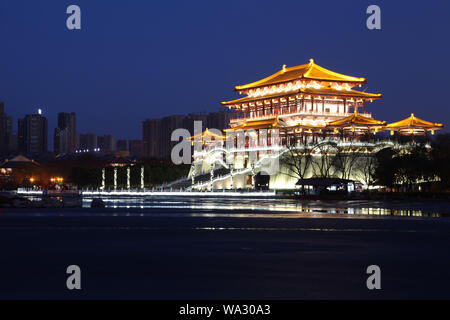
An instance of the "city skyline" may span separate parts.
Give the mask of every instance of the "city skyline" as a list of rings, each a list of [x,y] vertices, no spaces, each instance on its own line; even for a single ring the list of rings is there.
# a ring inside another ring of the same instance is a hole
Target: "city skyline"
[[[281,65],[294,66],[312,57],[320,64],[345,74],[364,75],[371,79],[370,84],[362,88],[370,92],[384,92],[384,100],[373,106],[381,118],[391,121],[408,116],[410,112],[432,119],[442,119],[445,126],[450,113],[443,105],[442,98],[430,92],[444,92],[448,66],[438,62],[447,60],[449,46],[447,42],[434,40],[445,37],[445,14],[448,10],[448,3],[431,3],[426,8],[383,2],[383,29],[371,32],[365,26],[367,4],[354,2],[328,4],[325,8],[319,4],[285,1],[269,12],[269,2],[245,2],[180,4],[174,9],[163,3],[153,5],[141,3],[126,7],[116,4],[109,4],[105,14],[102,4],[78,1],[83,13],[82,30],[70,32],[64,27],[66,2],[45,9],[40,3],[18,2],[2,3],[3,11],[8,13],[0,23],[2,40],[6,45],[0,82],[1,98],[15,119],[41,108],[49,120],[49,128],[56,127],[56,113],[76,111],[80,122],[79,132],[108,133],[129,141],[141,137],[141,125],[136,119],[158,118],[191,112],[213,112],[221,110],[220,101],[233,99],[240,96],[229,92],[229,86],[254,81],[280,69]],[[320,28],[310,29],[315,17],[304,12],[319,12],[324,18]],[[346,36],[344,48],[338,38],[331,40],[325,37],[332,30]],[[270,16],[272,24],[251,24],[248,17],[263,21]]]
[[[55,128],[49,128],[47,118],[39,108],[36,113],[26,114],[21,118],[15,119],[8,115],[4,102],[0,102],[0,121],[2,125],[0,132],[3,145],[0,145],[0,154],[6,155],[40,153],[52,152],[56,155],[60,154],[94,152],[109,153],[124,156],[128,155],[123,151],[128,151],[130,155],[139,157],[157,157],[166,158],[170,156],[170,151],[175,142],[169,142],[172,131],[179,128],[184,128],[193,132],[194,121],[201,121],[203,129],[208,128],[216,128],[220,130],[227,128],[229,120],[235,113],[226,109],[219,112],[179,114],[158,118],[149,118],[140,120],[141,135],[140,139],[126,139],[108,134],[98,134],[90,132],[80,132],[77,128],[77,117],[76,112],[57,112],[58,123]],[[27,136],[34,125],[29,125],[30,121],[38,122],[40,127],[38,147],[33,145]],[[147,128],[149,123],[154,123],[158,130],[150,137]],[[148,151],[150,143],[154,151]]]

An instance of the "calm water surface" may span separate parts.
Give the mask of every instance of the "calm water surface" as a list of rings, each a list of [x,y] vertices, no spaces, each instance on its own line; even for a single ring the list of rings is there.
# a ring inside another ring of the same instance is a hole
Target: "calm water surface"
[[[236,211],[245,211],[249,216],[253,216],[257,213],[262,214],[273,213],[284,214],[283,217],[299,217],[305,215],[311,217],[350,215],[399,216],[422,217],[444,217],[450,214],[450,202],[422,201],[409,202],[403,201],[378,201],[364,200],[342,201],[323,201],[317,200],[302,201],[295,199],[267,198],[262,199],[248,198],[213,198],[207,197],[203,198],[171,197],[159,197],[138,198],[130,197],[126,198],[103,198],[107,208],[118,208],[129,209],[133,208],[150,209],[184,209],[190,212],[198,210],[215,212],[219,215],[229,215]],[[83,208],[89,208],[92,198],[84,197]]]
[[[450,235],[449,202],[347,201],[297,201],[293,199],[243,199],[170,197],[172,198],[104,198],[107,209],[88,209],[91,199],[84,199],[84,208],[70,209],[0,209],[0,241],[2,248],[0,259],[0,299],[62,299],[302,299],[449,299],[450,278],[444,276],[450,268]],[[65,286],[67,265],[78,264],[83,271],[83,290],[76,292],[68,291]],[[372,264],[380,265],[382,272],[382,291],[373,292],[366,289],[366,267]]]

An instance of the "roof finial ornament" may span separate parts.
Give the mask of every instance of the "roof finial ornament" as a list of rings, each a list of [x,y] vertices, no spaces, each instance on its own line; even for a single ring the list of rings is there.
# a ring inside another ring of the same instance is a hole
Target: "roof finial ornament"
[[[414,118],[414,113],[411,113],[411,117]]]
[[[314,60],[312,57],[310,60],[310,65],[313,65],[314,64]]]
[[[286,64],[283,64],[282,69],[283,72],[287,71],[286,70]]]

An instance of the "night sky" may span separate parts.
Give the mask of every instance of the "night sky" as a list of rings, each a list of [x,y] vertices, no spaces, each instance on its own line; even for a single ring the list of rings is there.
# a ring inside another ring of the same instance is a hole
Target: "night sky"
[[[141,138],[142,119],[221,109],[220,102],[238,97],[233,86],[254,81],[278,71],[283,65],[292,66],[307,63],[312,57],[317,64],[340,73],[368,78],[367,91],[384,94],[384,99],[367,105],[376,119],[394,121],[405,118],[412,112],[423,119],[443,123],[449,128],[450,109],[447,95],[450,76],[450,1],[423,1],[299,1],[232,0],[220,1],[159,1],[137,0],[122,1],[90,0],[28,0],[0,0],[0,100],[5,102],[6,112],[16,119],[41,108],[49,119],[49,136],[53,133],[58,112],[77,112],[78,132],[111,133],[118,139]],[[66,27],[66,8],[72,4],[80,5],[82,13],[82,31],[69,31]],[[366,9],[371,3],[381,6],[382,30],[367,30],[366,25]]]

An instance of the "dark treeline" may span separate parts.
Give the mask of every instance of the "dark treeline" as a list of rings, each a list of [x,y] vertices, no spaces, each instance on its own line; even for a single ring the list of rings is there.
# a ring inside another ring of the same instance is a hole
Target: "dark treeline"
[[[173,181],[182,177],[186,177],[189,171],[190,165],[174,165],[171,161],[153,158],[149,159],[145,159],[136,163],[132,163],[117,167],[117,188],[127,188],[127,167],[130,167],[130,184],[131,188],[140,188],[141,184],[141,168],[144,167],[144,184],[146,188],[160,185],[164,183]],[[68,181],[80,188],[96,188],[102,185],[102,169],[105,168],[105,184],[107,189],[112,189],[114,185],[114,167],[109,165],[109,163],[102,163],[101,165],[93,167],[85,166],[73,166],[68,177]]]
[[[182,177],[186,177],[188,174],[190,166],[186,165],[160,164],[155,163],[151,164],[144,164],[144,184],[146,188],[153,187],[176,180]],[[102,168],[73,167],[68,180],[69,181],[80,188],[96,188],[102,185]],[[130,184],[131,188],[140,188],[141,178],[141,164],[130,167]],[[127,167],[117,167],[117,187],[125,189],[127,186]],[[112,189],[114,185],[114,167],[105,167],[105,181],[106,189]]]
[[[91,154],[82,154],[74,158],[68,159],[55,159],[41,162],[37,165],[15,168],[11,177],[7,180],[1,182],[0,189],[14,189],[18,187],[31,187],[30,177],[34,179],[34,185],[46,186],[52,177],[62,177],[65,183],[74,185],[80,188],[96,188],[101,186],[102,178],[102,169],[105,168],[106,172],[106,188],[113,188],[113,182],[114,170],[111,165],[116,159],[107,159]],[[141,177],[141,167],[144,166],[144,179],[145,187],[152,187],[187,176],[190,166],[188,165],[175,165],[169,160],[164,160],[152,158],[142,160],[135,162],[130,161],[123,166],[118,168],[117,173],[118,188],[126,188],[127,172],[127,165],[131,168],[130,176],[131,180],[131,187],[136,188],[140,187]]]
[[[444,191],[449,189],[450,185],[450,134],[440,134],[431,142],[431,150],[423,144],[417,144],[413,147],[395,152],[390,148],[379,151],[376,155],[377,163],[373,175],[375,185],[379,185],[391,188],[394,187],[399,187],[404,191],[418,191],[414,188],[419,184],[424,186],[428,186],[429,191]]]

